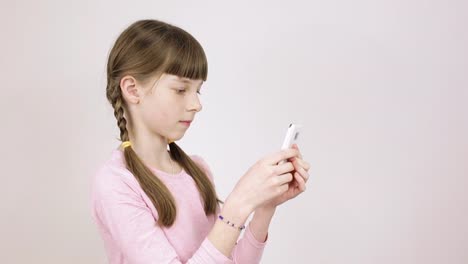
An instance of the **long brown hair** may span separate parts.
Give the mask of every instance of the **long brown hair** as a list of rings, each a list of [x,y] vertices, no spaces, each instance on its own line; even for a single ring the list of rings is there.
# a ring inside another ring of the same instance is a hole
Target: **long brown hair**
[[[106,92],[107,98],[113,107],[118,126],[120,130],[120,141],[128,141],[127,121],[123,113],[127,111],[120,87],[120,80],[125,75],[131,75],[136,79],[144,82],[156,73],[166,73],[193,79],[207,79],[207,60],[203,48],[196,39],[184,30],[176,26],[161,21],[148,19],[136,21],[124,30],[119,36],[109,54],[107,65],[107,83]],[[158,224],[169,228],[174,223],[176,216],[176,207],[174,198],[169,190],[164,184],[142,161],[130,146],[124,148],[124,155],[127,169],[133,174],[146,194],[151,200],[159,215]],[[216,213],[218,199],[213,185],[205,172],[173,141],[169,145],[171,158],[181,165],[184,169],[194,180],[204,202],[204,208],[206,216]]]

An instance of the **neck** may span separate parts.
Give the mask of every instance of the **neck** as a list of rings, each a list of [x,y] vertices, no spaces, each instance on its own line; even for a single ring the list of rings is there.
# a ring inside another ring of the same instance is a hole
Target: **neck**
[[[147,166],[159,169],[166,170],[166,172],[169,167],[169,172],[173,166],[175,170],[176,164],[172,160],[168,148],[167,138],[159,136],[137,135],[133,135],[129,133],[129,138],[133,149],[138,156]]]

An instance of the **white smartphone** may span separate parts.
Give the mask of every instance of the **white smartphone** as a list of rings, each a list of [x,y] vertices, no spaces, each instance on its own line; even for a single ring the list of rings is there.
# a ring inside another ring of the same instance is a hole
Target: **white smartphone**
[[[291,123],[289,126],[284,139],[281,149],[284,149],[291,148],[294,143],[296,143],[297,145],[298,139],[303,125]],[[278,163],[278,165],[279,165],[286,162],[288,160],[283,160]]]

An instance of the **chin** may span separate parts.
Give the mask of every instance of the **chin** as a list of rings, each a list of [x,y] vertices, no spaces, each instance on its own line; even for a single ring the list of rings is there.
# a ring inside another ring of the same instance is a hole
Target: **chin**
[[[170,140],[172,141],[177,141],[183,138],[184,134],[180,135],[180,134],[178,135],[174,135],[166,138],[172,139]]]

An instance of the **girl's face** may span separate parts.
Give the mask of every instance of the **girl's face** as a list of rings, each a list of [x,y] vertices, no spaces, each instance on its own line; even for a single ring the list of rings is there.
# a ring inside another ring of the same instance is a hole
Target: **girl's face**
[[[200,90],[203,80],[194,80],[164,73],[158,77],[152,78],[139,93],[139,97],[138,104],[132,104],[135,116],[138,120],[139,125],[138,129],[143,128],[148,133],[162,136],[173,141],[178,140],[183,137],[190,124],[182,121],[193,121],[197,112],[201,111],[202,107],[199,97]]]

